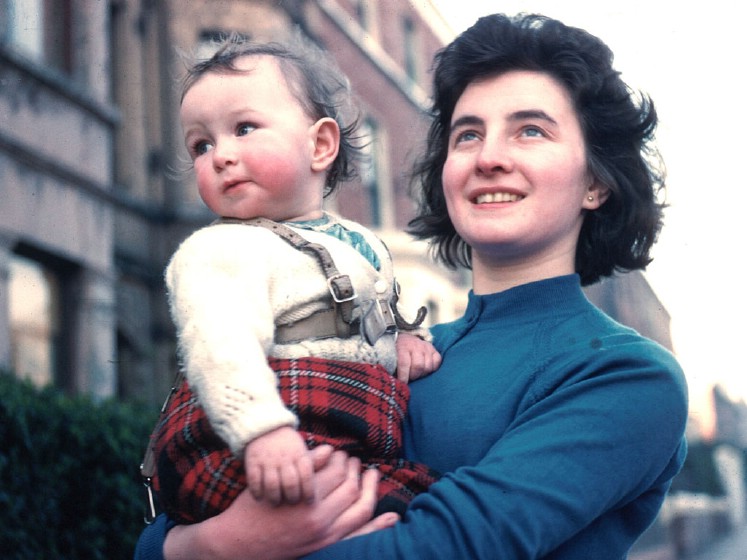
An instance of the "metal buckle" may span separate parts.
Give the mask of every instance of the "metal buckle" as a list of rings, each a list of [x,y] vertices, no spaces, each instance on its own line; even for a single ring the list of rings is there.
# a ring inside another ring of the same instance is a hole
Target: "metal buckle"
[[[387,302],[382,300],[377,300],[377,304],[379,312],[382,316],[386,325],[386,329],[385,332],[390,334],[394,333],[398,330],[391,305]]]
[[[358,296],[351,282],[352,295],[346,298],[341,297],[337,294],[334,281],[343,278],[348,277],[348,275],[341,274],[337,274],[328,278],[327,282],[329,290],[332,296],[333,300],[337,303],[343,303],[351,301],[357,298]]]
[[[156,518],[157,514],[153,492],[152,487],[152,479],[149,477],[144,477],[143,483],[146,489],[147,501],[146,507],[146,511],[144,516],[144,520],[145,524],[150,525],[153,523]]]

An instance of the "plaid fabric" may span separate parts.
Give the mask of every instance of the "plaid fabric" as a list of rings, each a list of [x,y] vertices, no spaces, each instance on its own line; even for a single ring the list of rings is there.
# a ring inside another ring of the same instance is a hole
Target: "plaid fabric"
[[[386,511],[404,511],[413,497],[426,489],[439,475],[422,465],[400,459],[402,439],[401,425],[407,409],[408,387],[379,366],[314,358],[283,360],[270,358],[269,363],[277,375],[280,393],[285,403],[299,418],[299,428],[309,447],[330,444],[362,459],[365,468],[377,467],[382,473],[376,514]],[[157,469],[154,485],[164,510],[173,518],[182,523],[198,522],[222,512],[246,486],[242,461],[234,456],[222,440],[213,432],[201,406],[185,381],[175,394],[157,430],[155,442]]]

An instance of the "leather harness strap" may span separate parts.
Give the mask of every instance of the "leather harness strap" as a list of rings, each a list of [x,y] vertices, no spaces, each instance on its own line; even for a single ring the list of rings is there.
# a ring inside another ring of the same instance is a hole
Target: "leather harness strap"
[[[361,334],[372,344],[384,332],[394,332],[398,330],[412,331],[418,328],[424,320],[427,312],[425,307],[419,307],[415,320],[410,322],[402,317],[397,306],[399,298],[398,287],[395,282],[395,291],[391,300],[383,299],[374,300],[365,304],[369,307],[362,309],[360,319],[353,320],[354,299],[358,298],[349,276],[340,273],[327,249],[323,245],[311,242],[283,224],[261,217],[245,220],[225,217],[217,220],[213,224],[240,224],[267,228],[296,248],[316,256],[327,278],[328,285],[334,302],[334,308],[323,310],[290,324],[276,326],[275,343],[286,344],[316,338],[340,337],[345,338]]]
[[[155,450],[156,434],[160,424],[164,421],[167,409],[174,395],[180,386],[184,378],[184,371],[180,368],[178,368],[173,384],[160,410],[158,420],[149,438],[146,449],[140,468],[140,472],[143,483],[146,490],[146,509],[144,517],[144,522],[149,525],[153,523],[157,515],[156,506],[156,501],[153,490],[153,479],[156,474],[156,455]]]
[[[341,331],[350,333],[347,337],[360,334],[358,323],[350,324],[341,322],[339,312],[334,308],[319,310],[309,316],[287,325],[279,325],[275,326],[274,343],[279,344],[290,344],[308,340],[337,337]]]
[[[311,242],[283,224],[259,217],[245,220],[233,218],[220,218],[213,224],[238,224],[263,227],[270,230],[295,248],[316,257],[327,279],[328,286],[335,307],[326,310],[322,310],[292,324],[276,326],[275,342],[282,344],[313,338],[322,338],[335,337],[348,338],[360,333],[358,321],[353,318],[354,300],[358,298],[349,275],[340,273],[327,249],[323,245]]]

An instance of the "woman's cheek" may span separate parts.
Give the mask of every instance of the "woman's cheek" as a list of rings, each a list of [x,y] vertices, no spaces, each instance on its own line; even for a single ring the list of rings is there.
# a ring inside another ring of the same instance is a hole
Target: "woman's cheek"
[[[442,183],[445,196],[448,198],[450,194],[458,191],[461,187],[465,180],[464,175],[464,170],[458,159],[454,157],[447,157],[442,173]]]

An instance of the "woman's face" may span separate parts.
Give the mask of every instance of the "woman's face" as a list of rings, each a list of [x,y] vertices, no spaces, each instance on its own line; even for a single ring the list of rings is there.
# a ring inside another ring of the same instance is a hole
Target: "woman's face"
[[[573,273],[576,246],[585,211],[600,206],[599,190],[588,170],[584,138],[573,104],[565,88],[551,76],[541,72],[513,71],[471,83],[458,100],[452,117],[447,156],[442,176],[449,215],[458,233],[471,248],[474,265],[533,267],[542,276]]]

